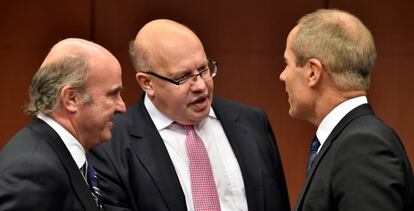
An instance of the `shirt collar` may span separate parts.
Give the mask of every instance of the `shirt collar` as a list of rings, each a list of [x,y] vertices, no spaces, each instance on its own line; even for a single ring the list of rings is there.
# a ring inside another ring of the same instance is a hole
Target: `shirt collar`
[[[368,102],[366,96],[360,96],[345,101],[340,104],[331,111],[328,114],[321,122],[317,130],[316,135],[322,146],[332,131],[345,115],[355,108],[363,104],[369,103]]]
[[[84,149],[77,139],[69,132],[66,129],[53,119],[42,113],[38,113],[37,117],[45,122],[51,127],[55,130],[55,132],[59,135],[66,147],[69,151],[72,157],[75,161],[79,169],[86,161],[85,151]]]
[[[166,128],[171,125],[174,121],[172,120],[156,108],[155,106],[146,94],[144,98],[144,104],[152,120],[158,131],[160,131]],[[211,118],[217,119],[215,112],[214,112],[212,107],[211,106],[210,111],[208,116]],[[200,124],[202,124],[203,120]]]

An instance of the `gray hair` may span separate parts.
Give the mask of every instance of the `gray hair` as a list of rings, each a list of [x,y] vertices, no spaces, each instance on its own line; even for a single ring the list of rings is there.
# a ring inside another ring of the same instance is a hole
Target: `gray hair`
[[[324,66],[338,88],[344,90],[368,90],[370,83],[370,73],[374,65],[376,57],[376,52],[373,38],[370,32],[358,18],[353,15],[343,11],[332,9],[322,9],[306,15],[299,20],[297,26],[298,30],[292,41],[292,50],[296,58],[296,66],[303,67],[309,59],[314,58],[318,59]]]
[[[134,68],[136,72],[149,72],[151,69],[150,62],[150,58],[148,50],[143,47],[145,46],[139,45],[138,44],[137,48],[135,48],[134,43],[134,41],[130,41],[129,46],[129,54]]]
[[[40,112],[48,114],[54,111],[57,106],[61,103],[60,94],[61,89],[65,86],[68,85],[80,91],[83,95],[83,103],[89,103],[93,101],[92,96],[87,91],[86,85],[88,77],[88,63],[85,55],[81,55],[79,56],[66,57],[54,62],[41,67],[33,77],[29,90],[30,103],[27,106],[26,113],[34,115],[38,114]]]

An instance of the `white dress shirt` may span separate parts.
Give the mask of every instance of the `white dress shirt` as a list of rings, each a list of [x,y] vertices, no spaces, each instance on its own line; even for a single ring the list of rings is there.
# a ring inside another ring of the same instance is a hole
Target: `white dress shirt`
[[[84,149],[77,139],[58,123],[56,121],[42,113],[38,113],[37,117],[45,122],[51,127],[55,130],[55,132],[59,135],[66,147],[69,151],[72,157],[75,161],[79,169],[80,169],[85,162],[86,160],[85,150]]]
[[[196,133],[203,141],[207,151],[212,168],[214,178],[219,198],[222,211],[248,211],[243,179],[238,162],[227,138],[220,122],[211,107],[208,117],[194,127]],[[188,211],[194,211],[191,186],[191,179],[186,147],[186,132],[184,128],[177,124],[158,110],[147,96],[145,96],[144,103],[147,110],[162,138],[175,168],[177,174],[186,199],[186,203]]]
[[[332,131],[345,115],[355,108],[363,104],[367,104],[368,102],[366,96],[360,96],[345,101],[340,104],[331,111],[328,114],[321,122],[317,130],[316,135],[318,139],[321,144],[318,150],[318,153]]]

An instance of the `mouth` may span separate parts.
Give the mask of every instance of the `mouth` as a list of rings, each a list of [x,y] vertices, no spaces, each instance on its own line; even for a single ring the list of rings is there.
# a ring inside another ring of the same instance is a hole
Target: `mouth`
[[[199,103],[203,102],[207,100],[207,97],[200,97],[198,98],[191,103]]]
[[[110,130],[111,128],[112,130],[113,122],[112,121],[109,121],[107,124]]]
[[[111,127],[112,129],[113,123],[113,117],[115,116],[113,116],[109,118],[107,122],[107,123],[110,129]]]
[[[189,104],[192,106],[196,108],[196,110],[204,110],[207,106],[208,108],[208,97],[204,96],[197,98]]]

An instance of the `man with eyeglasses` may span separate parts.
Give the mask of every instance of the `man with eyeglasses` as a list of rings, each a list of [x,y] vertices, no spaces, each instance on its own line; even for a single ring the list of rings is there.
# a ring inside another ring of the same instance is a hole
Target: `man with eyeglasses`
[[[163,210],[176,211],[193,210],[197,211],[276,210],[280,211],[289,210],[289,201],[282,167],[274,136],[266,114],[262,111],[238,103],[213,96],[213,78],[217,73],[217,63],[206,56],[202,43],[192,31],[183,25],[170,20],[161,19],[152,21],[145,25],[138,33],[135,40],[131,45],[131,57],[136,70],[136,79],[145,93],[136,105],[128,109],[126,115],[118,115],[114,121],[112,141],[92,150],[91,157],[97,170],[103,195],[104,210],[144,210],[159,211]]]

